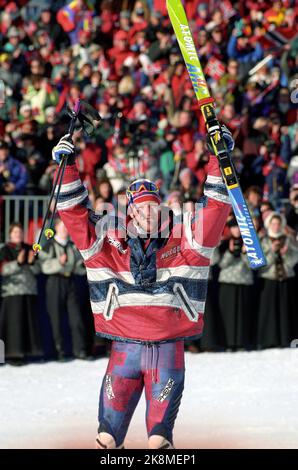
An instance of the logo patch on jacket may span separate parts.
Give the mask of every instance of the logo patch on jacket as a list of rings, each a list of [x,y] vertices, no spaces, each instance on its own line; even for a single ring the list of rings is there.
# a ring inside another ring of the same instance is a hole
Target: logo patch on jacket
[[[118,241],[110,237],[108,237],[108,242],[112,245],[116,247],[122,254],[126,253],[127,250],[123,248],[121,242]]]
[[[169,248],[168,246],[168,250],[163,252],[161,255],[161,260],[169,258],[176,256],[180,251],[181,253],[181,247],[180,245],[176,245]]]

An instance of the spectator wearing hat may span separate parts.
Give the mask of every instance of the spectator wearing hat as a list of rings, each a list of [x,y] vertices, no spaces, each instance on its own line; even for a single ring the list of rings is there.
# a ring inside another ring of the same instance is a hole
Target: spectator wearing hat
[[[125,32],[129,32],[131,27],[131,12],[128,10],[122,10],[119,15],[119,24],[120,28],[118,29],[125,31]]]
[[[12,64],[12,59],[9,53],[0,54],[0,79],[4,82],[6,90],[6,97],[12,96],[13,94],[17,95],[20,88],[22,78],[20,73],[16,70],[13,69]]]
[[[37,30],[42,30],[46,31],[48,35],[51,39],[54,44],[59,46],[60,50],[62,48],[69,47],[70,43],[70,40],[67,34],[63,29],[60,24],[56,21],[55,16],[51,10],[51,8],[46,6],[41,10],[39,19],[37,22]]]
[[[58,94],[56,89],[51,86],[47,79],[37,76],[32,79],[32,84],[28,88],[24,96],[25,101],[29,102],[33,111],[34,118],[39,124],[44,124],[45,120],[45,110],[48,106],[52,106],[57,104],[58,100]]]
[[[20,194],[24,194],[25,190],[28,180],[28,175],[24,165],[14,158],[10,156],[8,144],[2,140],[0,143],[0,194],[15,195]]]
[[[3,50],[8,53],[12,53],[19,49],[22,51],[26,50],[24,45],[21,41],[20,35],[20,31],[14,26],[10,26],[12,27],[8,30],[7,37],[8,41],[4,46]]]
[[[92,66],[92,70],[94,71],[98,71],[101,75],[104,82],[107,78],[109,74],[110,68],[109,64],[105,56],[104,50],[102,46],[98,44],[93,43],[89,46],[88,51],[88,61]]]
[[[162,60],[166,61],[168,59],[172,45],[171,31],[167,28],[162,26],[156,33],[157,40],[150,45],[148,52],[149,59],[153,62],[157,61]]]
[[[113,39],[113,46],[108,52],[108,56],[110,61],[114,68],[117,77],[120,77],[121,75],[123,64],[127,57],[134,57],[135,53],[130,50],[128,41],[129,37],[127,31],[119,30],[114,34]]]
[[[249,41],[249,37],[245,35],[243,31],[240,31],[235,28],[232,33],[228,42],[227,49],[227,53],[229,58],[237,59],[241,63],[246,63],[252,66],[257,62],[261,60],[263,56],[263,50],[260,44],[257,41],[254,45]]]
[[[220,247],[224,250],[219,265],[220,269],[219,280],[219,303],[220,319],[223,329],[223,344],[226,349],[233,350],[252,347],[253,339],[253,333],[256,321],[255,314],[255,306],[253,300],[253,276],[252,271],[249,267],[245,250],[238,225],[236,219],[232,218],[227,224],[230,229],[230,238]]]
[[[24,101],[20,103],[19,112],[19,120],[21,121],[25,121],[33,119],[32,110],[31,106],[29,102]]]
[[[296,339],[298,331],[297,326],[297,311],[296,296],[297,286],[295,282],[295,275],[294,268],[298,260],[298,248],[291,236],[287,235],[286,226],[286,221],[283,215],[276,212],[271,212],[267,217],[264,224],[267,232],[266,236],[262,239],[262,247],[267,260],[267,266],[263,268],[258,272],[261,279],[261,286],[258,319],[257,340],[259,348],[278,347],[289,347],[291,340]]]
[[[196,29],[197,30],[204,29],[208,21],[209,13],[208,8],[208,4],[206,3],[200,3],[197,7],[197,13],[194,17],[193,20],[195,21]]]
[[[39,274],[40,269],[33,252],[30,246],[24,243],[24,236],[23,229],[20,223],[13,223],[9,229],[9,242],[0,249],[0,271],[2,278],[1,293],[2,301],[0,315],[0,338],[4,341],[6,358],[12,365],[23,365],[30,357],[37,356],[43,355],[40,339],[40,329],[37,316],[37,289],[36,274]]]
[[[146,37],[150,44],[157,40],[157,32],[160,28],[162,23],[162,16],[160,12],[161,11],[154,11],[151,10],[147,28],[146,29]]]

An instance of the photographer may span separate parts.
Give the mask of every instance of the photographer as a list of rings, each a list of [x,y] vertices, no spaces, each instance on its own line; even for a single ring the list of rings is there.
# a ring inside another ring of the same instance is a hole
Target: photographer
[[[222,324],[223,332],[223,340],[225,348],[234,350],[251,347],[253,342],[252,334],[254,325],[253,290],[252,291],[253,279],[253,275],[248,263],[245,253],[245,249],[236,220],[233,217],[227,224],[230,229],[230,239],[225,242],[227,244],[226,249],[219,264],[221,270],[219,276],[220,289],[219,294],[219,298],[220,320]]]
[[[297,307],[295,299],[295,278],[294,267],[298,261],[298,248],[293,239],[286,233],[286,221],[283,215],[276,212],[271,212],[265,220],[264,224],[268,234],[263,238],[262,243],[264,253],[267,259],[267,266],[260,270],[261,284],[260,300],[258,318],[258,344],[259,348],[272,347],[289,347],[291,340],[297,338]]]
[[[5,342],[6,358],[14,365],[19,365],[23,364],[28,356],[38,356],[43,355],[40,342],[40,334],[38,322],[36,305],[37,297],[37,284],[35,275],[39,273],[39,267],[35,262],[35,257],[32,248],[23,242],[23,229],[20,223],[14,223],[10,226],[9,233],[9,242],[0,249],[0,272],[2,276],[2,281],[1,292],[2,302],[0,316],[0,338]]]
[[[0,141],[0,194],[14,195],[19,194],[24,194],[28,178],[27,172],[24,166],[19,162],[13,158],[9,155],[9,149],[8,144],[4,141]]]

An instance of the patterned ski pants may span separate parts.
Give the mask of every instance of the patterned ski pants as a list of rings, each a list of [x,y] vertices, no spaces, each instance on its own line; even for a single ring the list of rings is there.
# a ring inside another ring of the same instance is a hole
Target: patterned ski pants
[[[113,341],[111,355],[101,388],[99,406],[99,431],[107,432],[113,436],[117,446],[121,445],[125,438],[130,422],[143,390],[145,387],[146,407],[146,424],[148,437],[155,434],[165,437],[169,442],[173,443],[173,428],[181,400],[184,384],[185,369],[184,364],[184,341],[146,345]]]

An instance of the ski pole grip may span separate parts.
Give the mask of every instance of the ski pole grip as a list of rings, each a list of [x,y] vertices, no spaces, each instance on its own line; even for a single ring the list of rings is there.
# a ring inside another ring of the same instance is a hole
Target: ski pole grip
[[[207,132],[210,139],[213,150],[218,160],[222,174],[226,184],[229,189],[239,186],[239,184],[235,168],[233,164],[227,149],[220,124],[217,118],[213,104],[208,104],[201,107],[201,108],[205,122]]]
[[[69,127],[68,132],[70,135],[70,140],[74,131],[75,122],[76,122],[78,115],[80,111],[80,99],[77,99],[75,103],[74,107],[72,111],[72,115],[71,120]]]

